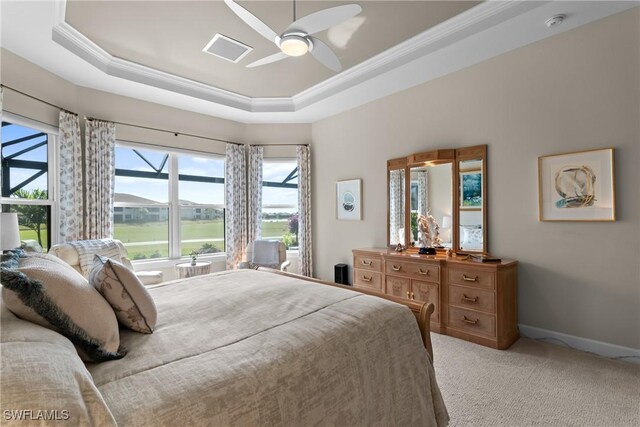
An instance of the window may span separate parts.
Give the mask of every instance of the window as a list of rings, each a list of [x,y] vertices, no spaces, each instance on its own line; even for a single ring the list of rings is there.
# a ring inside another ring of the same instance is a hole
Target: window
[[[116,169],[115,178],[114,237],[122,241],[133,260],[186,256],[195,251],[202,253],[214,253],[224,251],[224,158],[218,157],[180,153],[128,146],[118,143],[115,157]]]
[[[1,195],[3,212],[18,212],[21,240],[28,240],[37,241],[46,251],[55,241],[55,209],[54,184],[55,134],[53,129],[43,129],[31,123],[15,119],[8,122],[2,122],[1,154],[2,170],[2,182]]]
[[[182,256],[189,255],[193,250],[202,253],[212,253],[224,251],[224,162],[223,158],[198,157],[180,154],[178,158],[178,174],[180,215],[181,251]]]
[[[288,249],[297,249],[298,243],[298,174],[297,163],[295,159],[284,159],[280,160],[270,159],[264,159],[263,164],[262,224],[262,238],[269,239],[277,239],[282,241]]]

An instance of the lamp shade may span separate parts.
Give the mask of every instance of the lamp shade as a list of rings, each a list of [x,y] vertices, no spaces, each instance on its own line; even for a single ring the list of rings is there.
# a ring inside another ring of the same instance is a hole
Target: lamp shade
[[[20,239],[17,213],[0,213],[0,250],[4,251],[14,249],[20,246]]]
[[[452,219],[450,215],[447,215],[443,216],[442,224],[442,228],[445,229],[447,229],[451,227],[452,225]]]

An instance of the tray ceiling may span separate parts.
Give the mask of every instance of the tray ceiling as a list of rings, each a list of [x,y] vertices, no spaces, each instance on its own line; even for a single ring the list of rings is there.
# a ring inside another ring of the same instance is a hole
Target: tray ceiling
[[[274,123],[313,122],[457,71],[526,45],[558,34],[639,5],[640,1],[533,1],[511,0],[482,2],[438,24],[423,22],[425,31],[399,24],[390,34],[405,31],[394,46],[368,57],[351,57],[351,48],[374,18],[368,17],[356,32],[352,31],[342,55],[346,70],[332,75],[313,60],[308,66],[294,60],[287,72],[264,69],[259,71],[273,80],[256,75],[244,75],[246,61],[253,61],[248,55],[238,64],[232,64],[200,51],[216,31],[224,32],[258,49],[262,40],[232,14],[220,22],[236,22],[230,28],[234,31],[246,31],[248,35],[212,28],[208,19],[197,21],[205,30],[191,54],[199,59],[185,59],[181,33],[195,26],[190,8],[204,7],[208,2],[171,2],[175,5],[184,4],[165,24],[155,25],[149,19],[166,6],[164,0],[149,0],[141,3],[137,12],[124,12],[131,2],[125,1],[75,3],[64,0],[29,1],[0,1],[0,46],[76,85],[209,115],[249,123]],[[74,7],[95,4],[111,8],[102,10],[102,15],[82,19],[91,21],[92,27],[82,29],[97,38],[103,26],[116,25],[108,33],[117,33],[120,44],[107,40],[93,40],[66,21],[67,14],[73,21]],[[234,67],[240,93],[224,88],[220,80],[212,80],[222,63]],[[282,3],[240,1],[244,5],[276,28],[268,4],[275,8]],[[372,4],[374,9],[381,3],[395,5],[399,9],[428,6],[430,1],[412,2],[359,1],[366,11]],[[544,24],[548,17],[563,13],[567,18],[564,23],[549,28]],[[291,84],[292,96],[259,96],[288,88],[278,79]],[[299,75],[309,79],[310,86],[296,93]],[[336,3],[299,2],[305,7],[321,7]],[[177,68],[159,68],[170,57]],[[418,12],[413,12],[396,22],[411,21]],[[204,70],[210,73],[202,77],[191,74]],[[370,47],[368,39],[360,42],[365,50]],[[298,16],[311,13],[311,9],[302,10]],[[391,15],[404,12],[390,8]],[[328,32],[319,36],[328,42]],[[254,94],[249,93],[252,84],[257,88]],[[225,6],[220,1],[209,6]],[[382,43],[372,36],[370,42]],[[272,67],[288,65],[286,61]],[[197,61],[208,61],[196,67]],[[379,43],[375,49],[384,49]]]
[[[244,68],[248,63],[277,52],[277,47],[262,37],[244,23],[221,1],[75,1],[67,1],[66,22],[113,56],[222,89],[251,97],[273,97],[292,96],[335,75],[308,55],[254,68]],[[366,60],[480,3],[476,1],[360,1],[364,12],[345,23],[317,34],[318,38],[328,43],[338,55],[345,70]],[[292,22],[292,1],[239,1],[241,5],[249,10],[279,33]],[[216,33],[221,33],[254,48],[240,63],[234,64],[203,52],[203,48]],[[326,8],[354,2],[316,1],[298,1],[297,16],[301,17]]]

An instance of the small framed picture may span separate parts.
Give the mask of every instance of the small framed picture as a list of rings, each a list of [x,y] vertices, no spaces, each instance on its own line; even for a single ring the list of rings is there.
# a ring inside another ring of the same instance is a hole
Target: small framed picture
[[[481,210],[482,206],[482,171],[479,169],[476,170],[460,171],[460,209],[465,210]]]
[[[614,148],[608,148],[538,157],[539,196],[539,221],[615,221],[615,186],[614,163]]]
[[[362,216],[361,199],[361,179],[353,179],[355,180],[338,181],[336,184],[336,197],[337,219],[342,220],[361,220]]]

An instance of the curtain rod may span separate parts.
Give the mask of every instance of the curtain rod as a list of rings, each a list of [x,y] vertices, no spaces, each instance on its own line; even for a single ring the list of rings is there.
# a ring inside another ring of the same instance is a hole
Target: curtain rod
[[[163,129],[155,128],[133,124],[114,121],[117,124],[164,132],[168,133],[172,133],[176,136],[181,135],[214,141],[239,145],[245,145],[236,142],[230,141],[198,135],[179,132]],[[71,114],[77,115],[77,114],[65,108],[29,94],[4,84],[0,84],[0,87],[5,88],[29,98]],[[84,117],[85,120],[99,120],[91,117]]]
[[[17,93],[50,106],[66,112],[72,114],[77,115],[77,113],[75,113],[67,109],[54,104],[37,97],[24,92],[4,84],[0,84],[0,87],[5,88]]]
[[[181,132],[166,129],[150,127],[146,126],[123,122],[111,121],[113,123],[125,126],[135,127],[150,130],[174,134],[174,136],[179,136],[179,135],[192,137],[201,139],[210,140],[218,142],[227,143],[238,145],[244,145],[244,144],[232,141],[225,140],[216,138]],[[84,116],[84,119],[89,121],[103,120],[97,118]]]
[[[249,144],[249,146],[260,146],[264,147],[275,146],[284,146],[288,147],[303,146],[310,146],[310,144]]]

